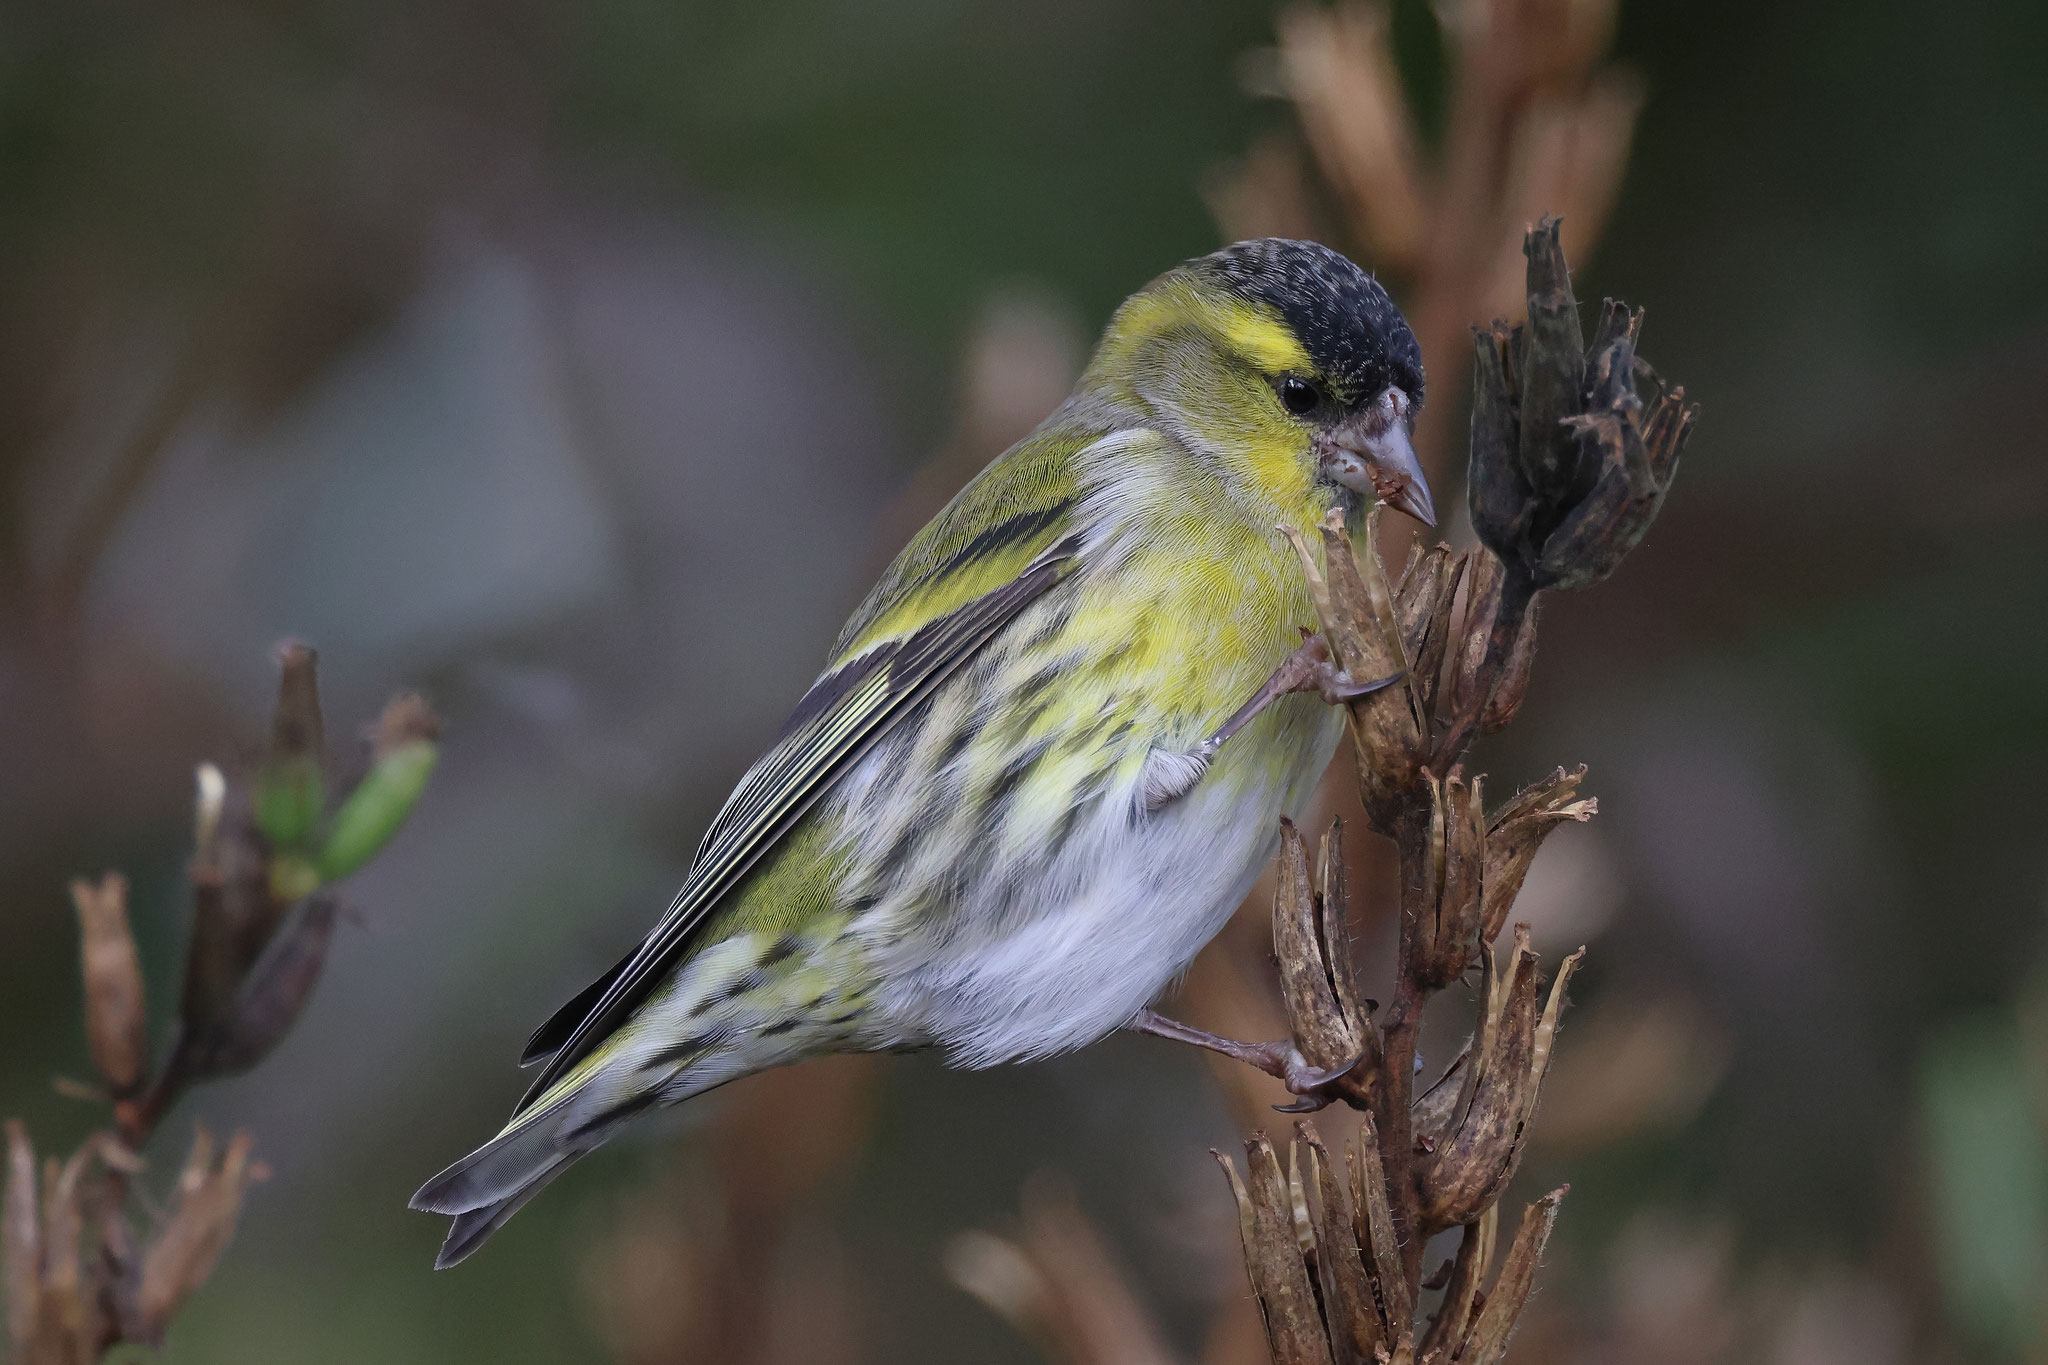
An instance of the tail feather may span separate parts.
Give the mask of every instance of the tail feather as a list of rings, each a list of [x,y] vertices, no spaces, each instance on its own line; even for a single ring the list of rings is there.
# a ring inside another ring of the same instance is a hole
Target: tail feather
[[[538,1121],[520,1121],[431,1178],[413,1195],[409,1206],[420,1211],[451,1214],[468,1212],[503,1200],[517,1193],[558,1163],[580,1153],[566,1150],[558,1140],[558,1125],[543,1115]]]
[[[558,1110],[528,1117],[431,1178],[411,1197],[413,1209],[455,1216],[436,1263],[437,1269],[453,1265],[474,1251],[483,1241],[594,1143],[566,1141],[564,1115]]]
[[[520,1108],[504,1131],[427,1181],[411,1198],[412,1208],[454,1218],[437,1260],[437,1268],[451,1266],[469,1255],[562,1171],[645,1110],[682,1099],[759,1068],[761,1058],[747,1059],[728,1047],[724,1023],[694,1036],[685,1054],[672,1047],[659,1055],[659,1067],[650,1070],[640,1047],[593,1059],[543,1092],[534,1105]]]
[[[575,1159],[573,1154],[564,1156],[530,1175],[526,1183],[508,1196],[455,1215],[435,1261],[435,1270],[446,1269],[466,1259],[522,1207],[543,1189]]]

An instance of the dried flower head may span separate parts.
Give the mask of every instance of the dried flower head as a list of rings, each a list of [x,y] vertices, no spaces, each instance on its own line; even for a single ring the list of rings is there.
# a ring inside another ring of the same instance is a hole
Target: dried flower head
[[[69,890],[80,921],[81,963],[85,989],[85,1020],[89,1049],[102,1080],[116,1098],[128,1096],[142,1083],[148,1062],[147,1016],[142,966],[129,924],[126,877],[110,871],[96,884],[84,879],[74,879]]]
[[[1668,389],[1635,350],[1643,313],[1605,300],[1592,348],[1588,350],[1554,218],[1546,218],[1527,235],[1529,320],[1525,328],[1499,322],[1475,332],[1476,361],[1468,487],[1474,528],[1511,574],[1525,578],[1531,590],[1580,588],[1608,576],[1648,530],[1670,485],[1698,410],[1685,403],[1683,388]]]

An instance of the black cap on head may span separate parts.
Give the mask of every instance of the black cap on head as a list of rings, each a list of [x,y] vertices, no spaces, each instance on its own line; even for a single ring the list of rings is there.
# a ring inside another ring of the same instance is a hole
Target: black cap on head
[[[1267,237],[1237,243],[1192,263],[1241,297],[1273,306],[1294,332],[1339,399],[1348,403],[1371,400],[1391,385],[1400,387],[1418,407],[1422,401],[1424,380],[1419,345],[1403,316],[1380,284],[1345,256],[1317,243]]]

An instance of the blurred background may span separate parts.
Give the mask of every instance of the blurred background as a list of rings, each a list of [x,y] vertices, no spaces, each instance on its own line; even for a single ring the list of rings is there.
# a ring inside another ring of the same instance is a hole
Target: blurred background
[[[354,912],[303,1023],[257,1072],[195,1093],[165,1127],[161,1167],[199,1121],[252,1130],[271,1167],[219,1272],[172,1332],[166,1361],[1035,1361],[1031,1306],[1048,1247],[1088,1266],[1134,1360],[1261,1361],[1229,1198],[1208,1155],[1260,1122],[1264,1096],[1161,1041],[1120,1037],[1058,1062],[966,1075],[924,1057],[828,1062],[739,1084],[588,1159],[459,1272],[429,1273],[442,1222],[404,1209],[416,1183],[495,1128],[522,1085],[511,1063],[531,1025],[630,946],[676,886],[708,816],[814,675],[836,624],[921,519],[1057,401],[1115,302],[1169,264],[1251,231],[1320,234],[1385,273],[1426,335],[1440,504],[1453,502],[1466,325],[1513,308],[1521,222],[1562,211],[1581,295],[1648,305],[1645,352],[1705,410],[1663,521],[1613,582],[1549,605],[1532,694],[1515,729],[1478,755],[1496,790],[1583,760],[1603,813],[1546,848],[1522,904],[1547,955],[1590,943],[1523,1184],[1572,1183],[1519,1361],[2048,1361],[2048,860],[2037,796],[2048,745],[2048,252],[2048,10],[1981,0],[1913,7],[1555,0],[1534,28],[1486,30],[1511,4],[1290,10],[1240,0],[695,4],[692,0],[27,3],[0,11],[0,1100],[55,1149],[96,1121],[51,1080],[84,1073],[68,877],[124,868],[156,1000],[174,998],[193,763],[246,759],[261,741],[277,639],[317,644],[336,737],[402,685],[424,690],[447,721],[442,766],[411,825],[346,894]],[[1256,1025],[1263,906],[1255,900],[1174,1006],[1198,1022]],[[1358,927],[1384,961],[1386,896]]]

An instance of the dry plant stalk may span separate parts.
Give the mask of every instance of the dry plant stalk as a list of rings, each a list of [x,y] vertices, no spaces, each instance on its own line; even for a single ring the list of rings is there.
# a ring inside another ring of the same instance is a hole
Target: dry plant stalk
[[[1362,998],[1344,931],[1349,915],[1340,827],[1333,825],[1311,865],[1307,844],[1290,824],[1283,829],[1272,927],[1293,1046],[1313,1068],[1342,1072],[1286,1107],[1303,1111],[1341,1100],[1366,1116],[1341,1168],[1312,1127],[1298,1123],[1285,1172],[1263,1132],[1247,1142],[1248,1174],[1221,1156],[1239,1209],[1247,1267],[1278,1365],[1500,1360],[1565,1190],[1554,1191],[1527,1209],[1489,1290],[1501,1198],[1521,1159],[1547,1071],[1566,985],[1584,950],[1565,958],[1545,993],[1524,925],[1504,951],[1497,944],[1533,857],[1549,830],[1596,813],[1578,791],[1585,770],[1559,771],[1486,814],[1481,779],[1461,767],[1470,743],[1512,721],[1528,683],[1538,594],[1598,582],[1642,539],[1670,484],[1696,412],[1634,353],[1642,314],[1606,301],[1589,344],[1584,340],[1555,220],[1546,219],[1525,237],[1529,325],[1478,330],[1468,496],[1483,549],[1414,551],[1397,587],[1382,574],[1374,513],[1357,556],[1339,517],[1325,523],[1318,546],[1295,536],[1325,641],[1351,677],[1405,676],[1404,682],[1347,704],[1365,819],[1398,849],[1400,912],[1395,988],[1383,1018]],[[1485,975],[1474,1034],[1437,1081],[1418,1097],[1411,1092],[1424,1002],[1477,966]],[[1452,1226],[1464,1231],[1440,1308],[1418,1336],[1424,1242]]]
[[[130,929],[127,879],[115,872],[70,887],[80,924],[85,1036],[101,1088],[73,1086],[107,1102],[110,1123],[62,1163],[48,1157],[40,1170],[25,1126],[7,1121],[4,1211],[0,1211],[0,1282],[11,1359],[19,1365],[89,1365],[122,1343],[158,1344],[182,1307],[211,1274],[235,1231],[244,1196],[267,1173],[244,1132],[221,1148],[199,1127],[165,1213],[140,1243],[128,1213],[133,1179],[144,1169],[138,1153],[170,1109],[193,1082],[247,1070],[265,1057],[297,1020],[323,968],[338,907],[331,886],[370,861],[402,824],[423,790],[438,757],[438,720],[418,697],[404,694],[391,701],[370,734],[368,771],[331,810],[313,649],[293,643],[280,649],[280,685],[268,749],[248,779],[233,781],[212,762],[197,768],[191,922],[175,1034],[152,1068],[142,962]]]

